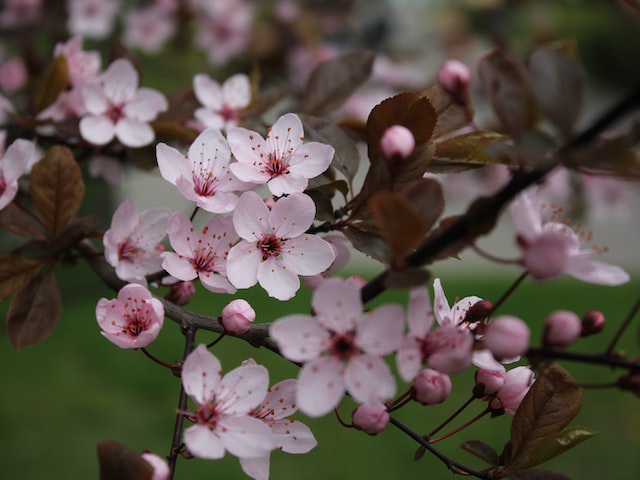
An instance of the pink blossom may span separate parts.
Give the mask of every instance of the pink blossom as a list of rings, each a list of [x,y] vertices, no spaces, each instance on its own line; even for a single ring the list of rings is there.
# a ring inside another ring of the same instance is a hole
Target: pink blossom
[[[184,281],[189,281],[199,277],[202,284],[207,290],[218,293],[234,293],[235,289],[226,278],[227,270],[227,258],[230,246],[234,243],[237,237],[230,217],[215,216],[197,233],[188,218],[181,213],[175,212],[169,219],[167,229],[169,240],[174,252],[162,252],[162,267],[174,277]]]
[[[503,315],[497,317],[490,322],[484,333],[484,342],[485,346],[493,355],[497,360],[510,359],[520,356],[525,353],[529,346],[530,331],[526,323],[519,318],[508,315]]]
[[[519,366],[506,372],[505,377],[504,384],[490,403],[491,408],[497,410],[504,409],[507,413],[514,414],[534,381],[534,375],[529,367]]]
[[[130,196],[118,208],[113,215],[110,229],[105,232],[103,239],[105,250],[104,254],[108,263],[114,267],[118,277],[124,280],[146,284],[145,275],[160,271],[161,267],[160,253],[158,246],[166,234],[167,222],[170,213],[168,209],[155,208],[139,212],[135,198]]]
[[[13,57],[3,62],[0,66],[0,88],[8,95],[14,94],[22,88],[26,83],[28,79],[28,75],[25,63],[20,57]]]
[[[335,255],[330,245],[318,236],[304,233],[312,224],[315,214],[315,205],[310,197],[301,193],[295,193],[278,200],[270,211],[256,192],[245,192],[240,198],[233,216],[233,223],[238,234],[243,239],[229,251],[227,270],[229,281],[238,288],[249,288],[258,282],[270,296],[282,300],[288,300],[294,296],[300,285],[298,275],[316,275],[328,268],[334,259]]]
[[[121,348],[128,349],[143,348],[156,339],[163,324],[164,318],[164,309],[162,303],[157,299],[143,286],[139,284],[132,283],[125,286],[119,291],[116,299],[110,300],[103,298],[99,300],[96,309],[96,317],[103,334],[107,339]]]
[[[251,103],[251,86],[248,76],[244,74],[237,74],[230,77],[221,85],[206,74],[199,74],[194,76],[193,83],[194,93],[203,107],[196,109],[193,116],[206,128],[213,128],[225,130],[237,126],[241,111]]]
[[[468,96],[468,89],[471,82],[471,71],[466,65],[459,61],[454,59],[449,59],[442,65],[437,74],[437,80],[442,88],[456,99],[459,103],[465,103]]]
[[[403,326],[402,311],[400,305],[388,304],[364,313],[359,287],[350,280],[334,278],[325,281],[313,292],[312,309],[316,316],[290,315],[277,321],[270,327],[270,335],[277,343],[283,355],[290,360],[304,363],[299,375],[297,402],[304,414],[315,417],[326,414],[336,406],[346,391],[359,403],[380,404],[392,397],[395,392],[395,380],[382,356],[396,350],[401,340]]]
[[[380,149],[386,160],[399,159],[406,159],[412,154],[415,148],[415,140],[411,131],[407,128],[401,125],[393,125],[384,132],[380,141]]]
[[[29,170],[35,153],[35,145],[30,141],[22,139],[16,139],[4,152],[4,136],[3,136],[0,151],[0,210],[13,201],[18,191],[18,179]]]
[[[160,172],[164,179],[175,185],[183,196],[205,210],[214,213],[225,213],[233,210],[238,202],[238,198],[234,191],[245,190],[252,186],[238,180],[229,169],[231,154],[226,140],[217,129],[207,129],[198,136],[190,147],[186,157],[174,148],[162,143],[158,144],[156,148],[157,159]]]
[[[149,480],[168,480],[170,477],[170,470],[166,460],[155,454],[150,452],[145,452],[140,456],[148,463],[153,467],[153,474]]]
[[[42,13],[42,0],[5,0],[3,3],[3,7],[0,13],[0,26],[7,27],[12,27],[25,25],[34,22],[39,19]]]
[[[575,312],[564,310],[553,311],[546,319],[543,336],[543,343],[544,345],[564,348],[572,344],[580,337],[582,329],[581,321]]]
[[[354,427],[365,432],[370,435],[375,435],[383,431],[389,423],[390,416],[385,405],[361,405],[355,409],[352,415],[352,422]]]
[[[40,120],[48,120],[54,122],[62,122],[69,119],[84,116],[87,112],[81,87],[82,83],[68,90],[62,91],[55,100],[55,101],[38,113],[37,118]],[[57,131],[46,124],[40,127],[41,132],[44,128],[44,134],[49,135],[53,134]]]
[[[278,450],[292,454],[306,454],[316,446],[317,442],[312,432],[307,426],[291,417],[297,410],[296,400],[297,380],[293,379],[287,379],[277,383],[270,388],[263,402],[250,414],[266,423],[271,430]],[[241,458],[240,463],[244,472],[256,480],[268,480],[269,470],[269,454],[264,457],[256,458]]]
[[[242,299],[235,299],[230,302],[222,309],[220,322],[225,329],[225,331],[235,334],[241,334],[247,332],[256,317],[256,312],[246,300]]]
[[[152,5],[147,7],[131,11],[126,14],[124,21],[123,43],[129,47],[133,48],[137,48],[148,54],[153,54],[158,52],[174,33],[176,29],[176,22],[172,16],[167,14],[162,8]]]
[[[170,286],[170,291],[166,294],[164,298],[178,305],[186,305],[191,300],[195,293],[195,287],[192,282],[188,281],[180,281]]]
[[[413,397],[419,402],[424,405],[433,405],[443,402],[450,394],[452,386],[450,378],[447,374],[431,369],[423,369],[418,374],[413,381],[412,390]]]
[[[518,243],[524,253],[522,264],[528,270],[532,277],[538,280],[547,280],[566,273],[580,280],[591,283],[612,286],[626,283],[629,279],[629,275],[619,267],[591,260],[593,255],[601,251],[596,248],[586,249],[581,246],[583,238],[566,224],[555,221],[543,222],[540,211],[532,195],[526,192],[519,195],[511,206],[511,213],[518,237]]]
[[[476,373],[475,378],[476,386],[478,389],[480,395],[494,395],[501,389],[504,384],[506,373],[505,369],[503,368],[499,370],[495,370],[479,369]]]
[[[149,123],[157,117],[158,113],[168,108],[168,103],[165,97],[158,91],[146,88],[138,88],[139,77],[137,72],[129,60],[119,59],[114,61],[102,75],[96,80],[87,82],[82,85],[82,93],[88,114],[83,117],[80,122],[80,132],[83,138],[96,145],[104,145],[116,138],[125,146],[134,147],[140,147],[150,144],[155,139],[155,134]]]
[[[335,257],[329,268],[317,275],[303,277],[304,284],[311,290],[315,289],[323,281],[342,269],[348,262],[350,258],[350,252],[348,246],[348,240],[341,234],[329,234],[322,237],[333,249]]]
[[[75,36],[64,43],[58,43],[54,50],[54,56],[64,55],[68,66],[71,83],[75,85],[84,80],[94,78],[100,70],[101,64],[101,59],[99,51],[84,51],[82,47],[83,41],[82,36]]]
[[[290,113],[280,117],[272,127],[265,140],[260,134],[243,128],[231,128],[228,133],[228,139],[231,150],[237,161],[230,167],[239,179],[257,184],[266,184],[273,195],[278,196],[303,191],[307,188],[308,180],[321,174],[330,166],[334,153],[333,147],[316,142],[303,143],[304,136],[302,123],[297,115]]]
[[[184,431],[184,441],[189,452],[197,457],[207,459],[218,459],[223,457],[226,451],[240,458],[260,458],[266,456],[277,446],[269,425],[251,415],[254,410],[264,399],[267,393],[269,379],[266,368],[258,365],[243,365],[229,372],[222,378],[220,361],[201,344],[186,357],[182,370],[182,381],[185,391],[197,404],[196,412],[192,416],[194,424]]]
[[[79,35],[84,37],[100,39],[104,38],[110,34],[113,28],[114,19],[120,7],[120,0],[67,0],[68,22],[68,29],[74,35]]]

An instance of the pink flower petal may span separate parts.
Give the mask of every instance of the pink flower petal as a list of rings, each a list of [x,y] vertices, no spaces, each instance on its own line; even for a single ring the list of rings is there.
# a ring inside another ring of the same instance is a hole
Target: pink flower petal
[[[206,349],[206,345],[200,344],[188,355],[184,362],[181,375],[184,388],[187,394],[193,398],[200,405],[207,403],[213,399],[221,379],[221,365],[218,359]]]
[[[324,415],[332,410],[337,405],[344,394],[345,390],[343,378],[343,365],[338,359],[332,356],[325,356],[304,365],[298,377],[298,406],[302,412],[311,417],[318,417]]]
[[[108,117],[101,115],[89,115],[81,118],[79,125],[80,132],[82,137],[89,142],[96,145],[104,145],[112,141],[115,135],[115,127],[112,121]]]
[[[258,458],[263,457],[275,448],[275,441],[270,428],[263,422],[259,419],[247,416],[229,416],[225,415],[219,419],[216,431],[223,443],[226,450],[228,450],[231,454],[241,458]]]
[[[233,224],[239,236],[244,239],[250,241],[260,240],[261,236],[269,228],[268,220],[270,213],[263,201],[257,193],[253,192],[244,192],[240,198],[233,215]]]
[[[363,307],[360,295],[360,289],[353,283],[337,278],[332,278],[321,283],[317,288],[314,293],[312,304],[313,309],[317,316],[318,320],[322,326],[337,333],[343,333],[354,329],[363,313]]]
[[[566,272],[570,275],[580,280],[598,285],[615,286],[627,283],[630,279],[629,274],[621,268],[617,266],[590,260],[583,257],[576,256],[567,258],[567,263]]]
[[[525,193],[521,193],[511,205],[510,210],[515,229],[520,236],[527,240],[534,238],[539,235],[542,227],[542,220],[540,216],[539,208],[529,194]]]
[[[265,411],[270,413],[266,418],[270,420],[277,420],[284,419],[294,414],[297,410],[296,400],[297,390],[297,379],[286,379],[275,384],[269,388],[267,395],[260,406],[260,411]]]
[[[199,277],[202,284],[206,289],[214,293],[227,293],[232,294],[236,292],[236,288],[229,282],[227,278],[219,274],[215,274],[211,272],[199,272]]]
[[[102,115],[108,110],[109,102],[103,90],[97,82],[89,81],[81,84],[80,89],[81,96],[86,110],[89,114],[96,115]]]
[[[299,315],[293,315],[280,319],[271,325],[269,332],[270,336],[276,341],[283,355],[290,360],[301,362],[312,360],[316,358],[330,347],[329,332],[319,324],[317,319],[312,317]]]
[[[453,324],[452,313],[448,301],[446,297],[439,278],[435,278],[433,286],[434,290],[434,305],[433,312],[437,321],[440,326],[451,325]]]
[[[222,90],[219,84],[208,75],[204,74],[198,74],[194,76],[193,83],[194,92],[196,97],[200,103],[209,109],[218,110],[222,107]]]
[[[248,106],[251,101],[251,87],[248,76],[244,74],[235,74],[227,79],[222,86],[222,97],[226,105],[234,109],[240,109]]]
[[[305,235],[287,240],[285,250],[282,254],[282,260],[284,267],[297,274],[306,276],[320,274],[330,267],[335,257],[334,251],[328,243],[315,235]]]
[[[135,93],[138,86],[138,74],[130,61],[122,58],[112,62],[102,76],[104,83],[104,91],[107,97],[113,102],[118,104],[122,104],[129,101],[134,98]]]
[[[221,439],[211,430],[207,427],[202,425],[193,425],[184,431],[184,441],[190,453],[199,458],[208,459],[219,459],[223,457],[225,453],[225,447]]]
[[[273,433],[277,444],[277,448],[287,453],[294,454],[302,454],[307,453],[317,445],[317,442],[309,427],[302,423],[293,419],[287,419],[275,423],[270,427]]]
[[[195,279],[198,275],[190,260],[176,253],[170,252],[161,253],[162,262],[161,267],[171,275],[176,278],[183,281],[189,281]]]
[[[397,350],[401,342],[404,329],[404,319],[402,307],[399,305],[388,304],[381,306],[374,310],[368,312],[362,316],[357,325],[356,341],[359,347],[367,353],[377,355],[385,355]]]
[[[153,120],[157,117],[159,113],[167,110],[169,105],[165,96],[158,91],[147,88],[141,88],[136,91],[133,99],[124,106],[124,112],[127,117],[142,122],[148,122]]]
[[[291,271],[273,257],[271,257],[259,263],[256,276],[259,283],[267,292],[272,297],[281,300],[288,300],[292,298],[301,285],[297,274]]]
[[[326,171],[331,163],[335,152],[332,146],[316,142],[310,142],[299,147],[292,155],[290,161],[290,172],[309,178],[315,177]]]
[[[419,338],[424,337],[429,331],[433,325],[434,317],[430,302],[429,293],[426,288],[415,288],[410,290],[407,314],[407,319],[410,332],[412,336]]]
[[[190,178],[191,172],[185,157],[178,150],[163,143],[159,143],[156,147],[156,155],[159,169],[162,177],[170,183],[175,185],[176,181],[179,177]]]
[[[396,355],[396,360],[398,371],[402,379],[408,382],[413,380],[420,370],[422,363],[422,355],[419,344],[417,339],[413,337],[408,336],[404,338]]]
[[[35,146],[33,142],[22,139],[15,139],[9,146],[4,153],[4,156],[0,150],[0,161],[1,174],[6,183],[10,183],[18,179],[26,171],[31,157],[35,155]]]
[[[228,372],[222,379],[217,389],[217,405],[223,414],[236,416],[245,415],[257,407],[264,399],[267,394],[269,379],[269,375],[267,370],[264,366],[258,365],[242,365]]]
[[[279,199],[273,207],[269,215],[268,223],[273,229],[273,233],[277,236],[283,238],[297,237],[303,234],[311,225],[314,219],[316,211],[315,205],[312,199],[307,195],[299,193],[294,193],[284,198]]]
[[[294,151],[302,144],[304,135],[302,123],[297,115],[293,113],[287,113],[279,118],[273,125],[269,133],[266,138],[269,152],[277,152],[281,154]]]
[[[381,404],[392,397],[395,393],[396,389],[395,381],[390,369],[383,359],[377,356],[363,354],[352,358],[347,366],[344,377],[346,388],[350,395],[357,401],[361,403],[372,404]]]
[[[240,458],[239,460],[243,472],[254,480],[268,480],[269,476],[270,455],[269,454],[262,457],[252,458]]]
[[[292,193],[301,193],[308,187],[308,179],[305,177],[290,171],[288,174],[274,177],[268,181],[267,185],[270,191],[274,196],[279,197],[285,194]]]
[[[151,144],[155,138],[155,132],[149,124],[126,117],[121,119],[115,126],[115,133],[118,139],[123,145],[135,148],[145,146]]]
[[[248,288],[256,284],[257,280],[257,273],[262,257],[259,250],[253,242],[242,241],[230,249],[227,259],[226,271],[228,280],[237,288]]]

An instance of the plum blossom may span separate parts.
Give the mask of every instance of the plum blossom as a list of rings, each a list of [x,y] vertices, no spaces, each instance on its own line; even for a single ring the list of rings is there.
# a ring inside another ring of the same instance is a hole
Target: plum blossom
[[[197,109],[194,113],[196,120],[206,128],[213,128],[225,130],[237,126],[241,111],[251,103],[251,86],[248,76],[244,74],[236,74],[230,77],[221,85],[206,74],[197,74],[193,80],[193,86],[196,97],[203,106]]]
[[[334,260],[326,270],[317,275],[303,277],[304,284],[311,290],[315,289],[321,283],[326,279],[329,278],[344,267],[348,262],[350,258],[350,252],[348,246],[348,240],[341,234],[327,234],[322,237],[333,249],[335,256]]]
[[[239,181],[229,169],[231,154],[226,140],[217,129],[207,129],[198,136],[190,147],[186,157],[174,148],[162,143],[158,144],[156,148],[157,159],[160,172],[164,179],[176,186],[179,192],[187,199],[196,203],[200,208],[213,213],[226,213],[234,209],[238,201],[238,196],[233,192],[247,189],[254,185]]]
[[[201,344],[188,355],[184,362],[182,370],[182,381],[185,391],[197,404],[196,412],[189,415],[195,423],[184,431],[184,441],[189,452],[197,457],[207,459],[218,459],[223,457],[226,451],[240,458],[264,458],[277,445],[269,425],[252,415],[252,411],[266,398],[269,379],[266,367],[258,365],[243,365],[229,372],[223,378],[220,361]]]
[[[150,54],[157,53],[174,33],[176,29],[176,23],[172,16],[166,12],[163,8],[153,5],[147,7],[131,11],[126,14],[124,21],[123,43],[129,47],[138,48],[146,53]]]
[[[308,180],[321,174],[330,166],[335,150],[329,145],[313,142],[303,143],[304,137],[302,122],[296,114],[290,113],[282,116],[275,122],[265,139],[258,133],[239,127],[229,129],[228,139],[231,150],[237,161],[230,167],[240,180],[257,184],[266,184],[273,195],[278,196],[291,193],[302,192],[307,188]]]
[[[396,389],[394,377],[382,356],[397,350],[401,340],[403,327],[403,313],[400,305],[388,304],[364,313],[359,286],[353,281],[334,278],[325,281],[313,292],[312,309],[316,316],[290,315],[276,321],[270,328],[270,335],[277,343],[283,355],[290,360],[304,363],[298,378],[297,402],[301,411],[310,416],[315,417],[326,414],[336,406],[346,391],[359,403],[370,404],[381,404],[393,396]]]
[[[105,250],[104,254],[108,263],[114,267],[118,277],[124,280],[146,284],[145,276],[160,270],[162,261],[160,254],[160,243],[166,234],[167,223],[170,213],[169,209],[155,208],[139,212],[135,198],[130,196],[118,207],[113,216],[110,229],[105,232],[103,239]]]
[[[250,415],[265,422],[271,430],[278,450],[292,454],[306,454],[317,445],[317,441],[309,428],[304,424],[290,417],[297,411],[296,399],[297,379],[287,379],[277,383],[270,388],[264,400]],[[251,458],[240,458],[240,464],[245,473],[256,480],[267,480],[269,476],[269,469],[270,457],[268,453],[265,457]],[[243,366],[251,362],[244,361]]]
[[[543,222],[540,210],[533,195],[527,191],[520,194],[512,204],[510,208],[517,235],[517,241],[524,254],[521,263],[534,279],[543,280],[554,278],[566,273],[578,279],[589,283],[613,286],[625,283],[629,280],[629,275],[619,267],[592,260],[593,255],[602,251],[599,247],[583,248],[582,244],[585,236],[578,233],[565,223],[554,221]]]
[[[237,288],[248,288],[258,283],[265,289],[270,296],[282,300],[288,300],[294,296],[300,285],[298,275],[316,275],[328,268],[334,260],[335,255],[330,245],[318,236],[304,233],[312,224],[315,214],[315,204],[309,196],[301,193],[295,193],[278,200],[270,210],[256,192],[245,192],[240,198],[233,215],[233,222],[235,229],[242,240],[229,251],[227,266],[227,274],[230,282]]]
[[[162,261],[162,267],[170,274],[180,280],[187,281],[199,278],[202,284],[207,290],[218,293],[234,293],[236,290],[226,278],[227,258],[230,246],[234,243],[237,237],[230,217],[215,216],[197,233],[188,218],[180,212],[175,212],[169,219],[167,229],[169,240],[174,252],[165,252],[161,253]]]
[[[534,381],[534,374],[529,367],[523,366],[518,366],[506,372],[503,385],[493,397],[489,397],[490,403],[490,407],[495,410],[503,410],[508,413],[513,414],[515,413]]]
[[[4,152],[4,142],[5,134],[0,135],[0,210],[13,201],[18,191],[18,180],[23,174],[28,172],[33,162],[35,155],[35,146],[33,142],[23,139],[16,139]]]
[[[110,341],[121,348],[128,349],[143,348],[156,339],[163,324],[164,318],[164,309],[162,303],[157,299],[142,285],[131,283],[121,288],[116,299],[109,300],[105,298],[100,299],[96,308],[96,318],[104,336]]]
[[[385,429],[391,419],[387,408],[385,405],[361,405],[356,408],[352,414],[352,422],[354,427],[365,432],[370,435],[376,435]]]
[[[149,123],[157,117],[158,113],[168,108],[168,103],[165,97],[158,91],[146,88],[138,88],[139,75],[128,59],[116,59],[96,80],[84,83],[81,89],[87,113],[81,120],[79,125],[81,134],[84,139],[96,145],[104,145],[116,138],[124,145],[131,147],[140,147],[151,144],[156,135]]]
[[[526,323],[522,320],[516,317],[509,315],[501,315],[492,320],[485,329],[484,334],[484,345],[492,354],[495,358],[500,360],[518,357],[526,352],[529,346],[530,331]]]
[[[120,0],[67,0],[68,22],[68,29],[74,35],[78,35],[90,38],[102,39],[111,33],[115,17],[120,7]]]
[[[221,312],[220,321],[226,332],[237,334],[242,334],[248,331],[256,317],[256,312],[246,300],[242,299],[234,299],[225,306]]]
[[[416,376],[412,385],[412,397],[423,405],[432,405],[442,403],[449,395],[451,391],[452,385],[450,377],[446,374],[433,369],[422,369]]]
[[[43,0],[5,0],[1,11],[0,12],[0,26],[5,27],[12,27],[25,25],[37,21],[42,13]]]
[[[28,78],[27,68],[23,59],[18,57],[13,57],[0,62],[0,89],[7,94],[13,94],[19,91],[27,82]]]
[[[75,36],[64,43],[58,43],[55,47],[54,52],[54,56],[64,55],[67,62],[70,79],[73,86],[85,80],[95,77],[100,70],[101,64],[101,59],[99,51],[87,51],[83,50],[83,38],[80,36]]]

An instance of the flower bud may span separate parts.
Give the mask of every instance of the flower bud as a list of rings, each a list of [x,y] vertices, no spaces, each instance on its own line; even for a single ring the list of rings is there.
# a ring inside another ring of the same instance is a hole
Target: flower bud
[[[483,396],[488,396],[496,394],[503,386],[504,384],[506,373],[504,370],[497,370],[479,369],[476,373],[475,377],[476,387],[474,391]]]
[[[523,354],[527,349],[529,345],[530,331],[525,322],[518,318],[508,315],[504,315],[495,318],[486,328],[484,340],[485,345],[498,360],[515,358]]]
[[[563,348],[568,346],[577,340],[580,336],[582,328],[581,322],[579,318],[574,312],[562,310],[558,310],[550,314],[546,320],[543,337],[543,344],[547,346],[561,347]]]
[[[221,323],[227,332],[234,334],[242,334],[248,331],[256,316],[255,312],[248,302],[242,299],[233,300],[223,308],[221,316]]]
[[[466,103],[468,99],[468,88],[471,81],[471,71],[465,64],[457,60],[452,59],[446,61],[440,68],[437,74],[437,82],[445,91],[451,95],[460,103]]]
[[[185,305],[189,302],[195,293],[195,286],[191,282],[187,281],[183,281],[172,285],[169,292],[166,294],[164,298],[180,306]]]
[[[153,467],[153,473],[149,480],[168,480],[170,476],[170,470],[168,465],[166,461],[157,455],[153,453],[149,452],[144,452],[141,456],[145,461]]]
[[[599,333],[604,329],[606,321],[605,317],[603,313],[599,311],[588,311],[584,316],[581,323],[581,336],[584,337]]]
[[[406,159],[412,154],[415,148],[415,140],[411,131],[407,128],[401,125],[393,125],[384,132],[380,141],[380,148],[384,158],[388,160],[397,159]]]
[[[413,398],[424,405],[431,405],[441,403],[447,398],[451,391],[451,381],[448,375],[432,369],[424,369],[418,373],[414,380],[412,388]]]
[[[496,396],[490,403],[490,407],[496,410],[503,410],[508,413],[514,414],[529,390],[534,381],[534,375],[529,367],[519,366],[506,372],[504,384],[501,389],[497,392]]]
[[[354,427],[370,435],[375,435],[384,430],[389,422],[390,416],[385,405],[361,405],[355,409],[352,415],[352,420]]]
[[[464,322],[471,323],[482,321],[490,314],[492,307],[491,302],[487,300],[480,300],[471,306],[466,313],[464,318]]]

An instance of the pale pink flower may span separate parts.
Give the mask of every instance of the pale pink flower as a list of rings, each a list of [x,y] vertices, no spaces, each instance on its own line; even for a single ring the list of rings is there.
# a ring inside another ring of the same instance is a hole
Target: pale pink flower
[[[146,88],[138,88],[139,78],[137,72],[129,60],[125,59],[118,59],[109,65],[108,69],[95,80],[82,83],[82,93],[88,114],[81,119],[79,127],[83,138],[96,145],[104,145],[116,138],[125,146],[134,147],[142,147],[153,142],[155,134],[149,122],[155,119],[160,112],[168,109],[168,103],[165,97],[158,91]]]
[[[501,389],[504,384],[506,373],[505,369],[503,368],[499,370],[494,370],[480,369],[476,372],[475,377],[476,386],[480,395],[485,395],[490,396],[496,394]]]
[[[243,128],[231,128],[228,133],[228,139],[231,150],[237,161],[230,167],[239,179],[257,184],[267,184],[272,194],[276,196],[303,191],[307,188],[309,179],[317,176],[327,170],[333,158],[334,150],[331,146],[316,142],[303,143],[304,137],[302,122],[296,114],[290,113],[280,117],[271,128],[265,140],[260,134]]]
[[[354,427],[370,435],[376,435],[385,429],[389,422],[390,418],[386,405],[361,405],[356,408],[352,414],[352,422]]]
[[[80,117],[87,112],[82,91],[82,82],[68,90],[65,90],[60,93],[53,103],[41,111],[37,115],[38,120],[48,120],[54,122],[61,122],[73,118]],[[56,133],[56,129],[51,129],[49,125],[44,125],[39,128],[45,130],[43,134],[48,135]]]
[[[80,36],[74,36],[64,43],[58,43],[55,47],[54,52],[54,56],[64,55],[68,66],[71,83],[75,85],[84,80],[94,78],[100,70],[101,64],[101,59],[99,51],[87,51],[83,50],[83,38]]]
[[[491,408],[498,410],[503,409],[506,413],[514,414],[534,381],[534,375],[529,367],[519,366],[506,372],[503,386],[500,389],[490,403]]]
[[[13,57],[3,62],[0,66],[0,87],[5,93],[10,95],[15,93],[21,89],[27,83],[28,75],[24,60],[18,57]]]
[[[160,172],[164,179],[175,185],[180,193],[187,199],[196,203],[200,208],[213,213],[226,213],[234,209],[238,201],[238,197],[233,191],[246,190],[254,185],[239,181],[229,169],[231,154],[226,140],[217,129],[207,129],[198,136],[190,147],[186,157],[174,148],[160,142],[155,149]]]
[[[42,0],[4,0],[2,11],[0,11],[0,26],[7,27],[12,27],[25,25],[34,22],[41,16],[42,10]]]
[[[450,378],[447,374],[441,372],[433,369],[423,369],[418,374],[413,381],[412,388],[412,397],[423,405],[433,405],[443,402],[450,394],[452,386]]]
[[[121,204],[113,215],[110,229],[105,232],[103,239],[105,250],[104,254],[108,263],[114,267],[118,277],[124,280],[146,284],[146,275],[160,271],[162,262],[159,245],[166,234],[167,223],[170,213],[168,209],[156,208],[139,212],[135,198],[131,196]]]
[[[148,463],[153,467],[153,474],[149,480],[168,480],[170,477],[170,470],[166,460],[155,454],[150,452],[145,452],[140,456]]]
[[[335,255],[330,245],[318,236],[305,233],[312,223],[315,215],[315,204],[309,196],[301,193],[295,193],[278,200],[270,211],[258,194],[254,192],[245,192],[240,198],[233,215],[233,223],[238,234],[243,239],[229,251],[227,270],[229,281],[238,288],[249,288],[258,282],[270,296],[282,300],[288,300],[294,296],[300,285],[298,275],[316,275],[328,268],[334,260]]]
[[[110,34],[113,28],[115,17],[120,7],[120,0],[67,0],[68,22],[68,29],[74,35],[79,35],[84,37],[100,39],[104,38]]]
[[[516,358],[525,353],[529,346],[530,331],[526,323],[519,318],[509,315],[501,315],[492,320],[485,329],[484,334],[484,345],[493,355],[496,359],[500,360]]]
[[[137,48],[148,54],[153,54],[158,52],[171,37],[175,33],[176,25],[174,18],[159,7],[153,5],[144,8],[131,11],[126,14],[124,20],[124,31],[122,39],[124,44],[132,48]]]
[[[33,142],[22,139],[16,139],[4,152],[4,135],[2,135],[2,139],[0,151],[0,210],[13,201],[18,191],[18,180],[21,176],[29,171],[35,154],[35,146]]]
[[[317,275],[302,277],[304,283],[309,289],[313,290],[326,279],[329,278],[342,269],[348,262],[350,258],[350,252],[348,246],[348,240],[341,234],[329,234],[322,237],[333,249],[335,257],[329,268]]]
[[[182,381],[185,391],[197,404],[196,412],[191,415],[195,424],[184,430],[184,441],[189,452],[197,457],[207,459],[218,459],[223,457],[226,451],[240,458],[259,458],[267,456],[277,445],[271,430],[267,424],[251,415],[254,410],[264,399],[267,394],[269,378],[265,367],[258,365],[243,365],[229,372],[223,378],[220,361],[201,344],[186,357],[182,370]]]
[[[236,241],[237,237],[230,217],[214,216],[200,231],[196,231],[187,217],[179,212],[175,212],[169,219],[167,229],[169,240],[174,252],[165,252],[161,253],[162,261],[162,267],[170,274],[176,278],[184,281],[188,281],[199,278],[203,286],[210,291],[218,293],[234,293],[235,289],[226,278],[227,268],[227,256],[231,245]]]
[[[221,85],[206,74],[194,75],[193,86],[196,97],[203,106],[194,112],[195,119],[206,128],[213,128],[225,130],[237,126],[241,111],[251,103],[251,86],[248,76],[244,74],[236,74],[230,77]]]
[[[108,300],[104,298],[100,299],[96,308],[96,318],[104,336],[110,341],[121,348],[128,349],[143,348],[156,339],[163,324],[164,318],[164,309],[162,303],[151,294],[143,285],[132,283],[121,288],[116,299]]]
[[[290,360],[304,363],[299,375],[297,402],[301,411],[310,416],[316,417],[326,414],[336,406],[346,391],[359,403],[380,404],[392,397],[395,392],[395,380],[382,356],[397,350],[401,340],[403,325],[402,307],[390,303],[364,313],[359,287],[352,281],[334,278],[325,281],[313,292],[312,309],[316,316],[290,315],[272,323],[269,334],[277,343],[283,355]]]
[[[597,248],[582,248],[583,237],[566,224],[556,221],[543,222],[540,209],[536,204],[534,197],[529,192],[524,192],[517,197],[510,207],[512,217],[517,234],[517,241],[523,251],[524,255],[521,261],[532,277],[538,280],[547,280],[566,273],[580,280],[590,283],[613,286],[625,283],[629,280],[629,275],[620,267],[591,260],[593,255],[602,251]]]
[[[242,334],[248,331],[256,317],[256,312],[246,300],[242,299],[234,299],[225,306],[222,311],[220,321],[226,332],[229,332],[235,334]]]
[[[263,402],[250,414],[266,423],[271,430],[278,450],[292,454],[306,454],[317,445],[317,441],[309,428],[304,424],[290,417],[298,410],[296,403],[297,379],[287,379],[273,385],[269,390]],[[266,456],[257,458],[241,458],[240,463],[243,470],[246,474],[257,480],[268,480],[270,457]]]
[[[552,312],[546,319],[543,334],[543,344],[547,346],[551,346],[564,348],[572,344],[581,336],[582,328],[582,324],[580,319],[575,312],[564,310],[559,310]]]

